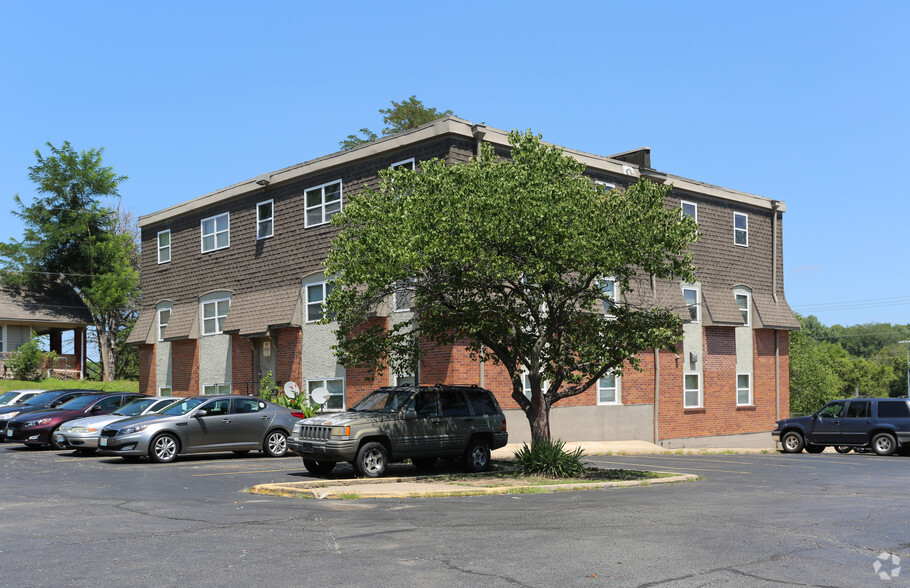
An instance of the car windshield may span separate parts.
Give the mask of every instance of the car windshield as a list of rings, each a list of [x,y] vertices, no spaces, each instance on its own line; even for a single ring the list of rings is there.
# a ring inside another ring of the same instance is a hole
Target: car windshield
[[[62,395],[59,392],[53,391],[38,394],[38,395],[23,403],[28,406],[43,406],[51,402],[57,398]]]
[[[146,399],[141,399],[135,400],[125,405],[113,413],[114,415],[129,416],[135,416],[140,414],[157,400],[153,398],[148,398]]]
[[[204,398],[189,398],[171,405],[157,414],[172,416],[178,416],[186,414],[207,400]]]
[[[0,406],[8,403],[18,396],[20,393],[15,391],[11,391],[0,395]]]
[[[96,395],[87,395],[74,398],[58,406],[58,408],[62,410],[76,410],[84,408],[96,402],[100,397]]]
[[[354,405],[351,410],[357,412],[373,412],[388,413],[397,412],[406,404],[413,394],[415,390],[399,389],[381,389],[373,392]]]

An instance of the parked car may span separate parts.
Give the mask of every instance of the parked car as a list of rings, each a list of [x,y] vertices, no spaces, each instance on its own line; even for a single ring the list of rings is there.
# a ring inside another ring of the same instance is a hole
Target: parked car
[[[118,421],[103,428],[99,442],[99,452],[104,455],[115,455],[130,459],[148,456],[153,462],[164,463],[173,461],[181,454],[231,451],[241,454],[258,449],[271,458],[286,455],[288,435],[294,424],[305,415],[258,398],[235,395],[219,396],[199,396],[185,399],[168,407],[159,413],[133,417]]]
[[[64,445],[58,442],[55,436],[56,430],[65,423],[82,417],[109,414],[142,394],[120,392],[114,393],[100,393],[96,390],[94,394],[86,394],[70,400],[53,409],[22,414],[8,421],[6,427],[6,439],[12,441],[19,441],[32,446],[50,445],[56,449],[65,449]]]
[[[45,390],[31,389],[26,390],[15,390],[9,391],[0,395],[0,407],[21,404],[40,393],[45,392]]]
[[[60,389],[41,393],[18,405],[0,407],[0,441],[5,440],[6,426],[10,420],[20,415],[55,408],[68,401],[77,397],[89,394],[97,394],[99,390],[81,389]]]
[[[851,398],[829,402],[813,415],[784,419],[777,422],[777,427],[772,433],[773,438],[780,442],[784,451],[790,453],[798,453],[804,449],[810,453],[821,453],[827,446],[833,446],[839,453],[846,453],[852,449],[862,451],[870,449],[880,455],[889,455],[901,448],[910,446],[910,401],[905,398]]]
[[[467,471],[476,472],[489,469],[490,451],[505,446],[508,438],[505,416],[491,391],[475,386],[456,386],[438,385],[433,387],[415,386],[384,387],[372,392],[345,412],[324,415],[307,419],[294,426],[288,445],[291,451],[301,456],[306,470],[318,475],[328,474],[341,461],[351,462],[356,475],[370,477],[382,476],[389,462],[411,459],[418,468],[429,468],[441,457],[461,457]]]
[[[109,424],[129,417],[155,413],[183,399],[182,397],[160,397],[139,397],[124,405],[110,414],[80,418],[64,423],[59,427],[54,435],[56,444],[68,448],[74,449],[80,453],[91,453],[97,450],[102,429]]]

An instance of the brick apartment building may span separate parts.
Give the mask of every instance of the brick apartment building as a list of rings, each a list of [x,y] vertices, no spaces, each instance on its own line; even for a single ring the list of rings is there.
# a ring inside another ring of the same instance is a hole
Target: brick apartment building
[[[508,415],[511,441],[529,440],[528,422],[511,397],[511,383],[504,368],[472,362],[460,345],[432,350],[422,361],[416,374],[386,374],[371,383],[362,370],[343,368],[332,354],[333,326],[317,324],[327,289],[322,264],[336,230],[328,220],[344,206],[349,195],[378,183],[378,170],[394,166],[420,167],[420,161],[438,157],[453,165],[467,161],[485,141],[504,154],[508,154],[507,132],[449,116],[412,130],[276,171],[141,217],[143,309],[128,342],[140,346],[140,389],[149,394],[257,393],[260,379],[270,371],[279,384],[293,380],[305,391],[325,386],[331,394],[326,406],[330,411],[350,406],[377,385],[400,383],[477,383],[493,390]],[[642,279],[634,292],[618,293],[620,301],[643,296],[678,311],[684,319],[683,338],[675,352],[650,350],[640,354],[642,371],[602,379],[596,388],[558,403],[551,411],[552,435],[567,440],[643,439],[671,446],[711,445],[725,435],[724,444],[769,444],[774,421],[789,414],[788,330],[800,328],[783,295],[782,224],[785,203],[664,173],[651,168],[648,148],[606,157],[565,149],[565,153],[584,163],[591,180],[622,189],[641,177],[673,186],[665,204],[697,219],[701,239],[692,246],[698,282],[689,284]],[[409,310],[392,306],[375,320],[389,325]]]

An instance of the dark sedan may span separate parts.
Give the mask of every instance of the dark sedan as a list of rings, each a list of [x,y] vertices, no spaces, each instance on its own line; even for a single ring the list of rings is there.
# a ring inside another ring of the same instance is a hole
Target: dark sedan
[[[81,396],[68,401],[51,410],[32,412],[20,415],[8,421],[6,428],[6,440],[22,442],[28,445],[50,445],[60,450],[66,447],[55,439],[54,433],[62,424],[75,419],[108,414],[136,398],[144,396],[137,393],[100,393]]]
[[[55,408],[75,398],[89,394],[97,394],[99,390],[83,389],[60,389],[44,392],[31,398],[24,403],[11,406],[0,407],[0,441],[4,441],[8,421],[20,415]]]

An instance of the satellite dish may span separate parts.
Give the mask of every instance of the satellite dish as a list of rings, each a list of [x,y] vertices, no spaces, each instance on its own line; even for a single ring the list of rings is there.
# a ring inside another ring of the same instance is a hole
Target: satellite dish
[[[319,405],[324,404],[328,399],[330,394],[328,390],[324,387],[318,387],[311,391],[310,394],[312,401]]]
[[[288,381],[284,387],[284,393],[289,399],[293,399],[299,394],[300,390],[299,386],[293,381]]]

